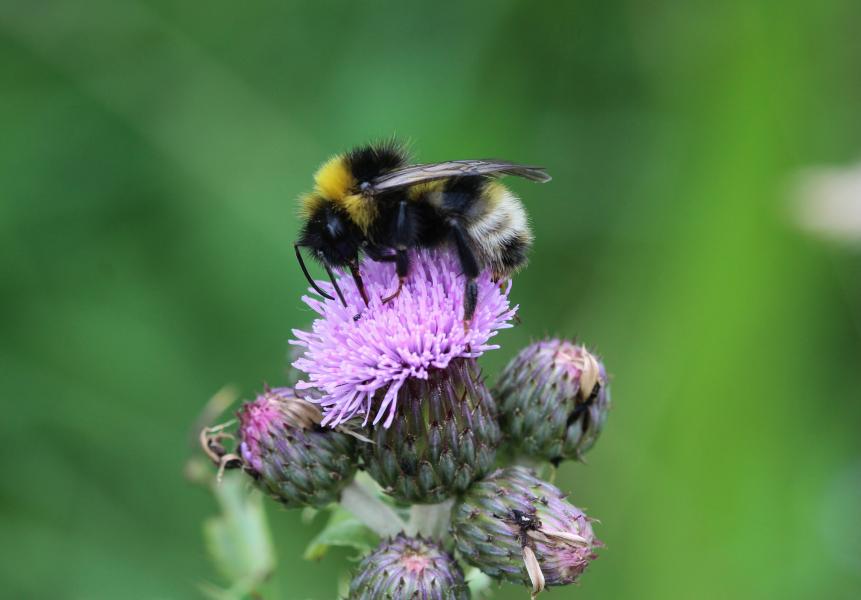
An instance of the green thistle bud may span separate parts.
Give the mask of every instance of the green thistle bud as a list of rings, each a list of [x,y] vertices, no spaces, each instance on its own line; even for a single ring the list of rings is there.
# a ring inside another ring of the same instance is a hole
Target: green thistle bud
[[[412,378],[404,382],[397,395],[397,413],[388,428],[382,424],[370,427],[367,435],[374,443],[361,445],[366,471],[394,498],[407,503],[438,503],[467,489],[474,480],[483,476],[493,468],[496,450],[500,440],[500,432],[493,400],[483,382],[476,362],[472,359],[459,359],[451,362],[446,369],[430,370],[427,379]]]
[[[501,427],[514,450],[532,457],[558,463],[567,458],[581,459],[584,453],[593,446],[605,422],[610,404],[610,397],[606,372],[601,362],[583,347],[564,340],[553,339],[532,344],[520,352],[504,369],[493,393],[499,405]]]
[[[350,585],[348,600],[403,600],[407,599],[434,600],[468,600],[470,596],[462,571],[453,557],[435,543],[420,537],[412,538],[401,534],[393,539],[382,542],[379,547],[362,560]]]
[[[520,466],[498,470],[483,480],[475,483],[453,509],[452,530],[457,549],[465,560],[491,577],[532,585],[534,595],[547,587],[573,583],[595,557],[594,549],[602,544],[595,538],[589,518],[579,509],[567,502],[559,489],[537,478],[529,471]]]
[[[348,434],[318,426],[323,415],[317,406],[297,397],[291,388],[277,388],[266,391],[252,402],[244,404],[239,413],[239,449],[244,469],[253,477],[260,488],[288,507],[322,506],[338,499],[341,491],[351,481],[356,469],[356,439]]]

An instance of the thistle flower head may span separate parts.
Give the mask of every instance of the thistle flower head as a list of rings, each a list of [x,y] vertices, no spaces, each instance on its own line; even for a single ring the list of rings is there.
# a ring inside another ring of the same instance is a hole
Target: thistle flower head
[[[501,426],[510,444],[521,453],[556,463],[569,458],[580,459],[594,444],[603,428],[610,406],[608,379],[604,365],[584,347],[566,340],[550,339],[528,345],[503,370],[493,393],[498,402]]]
[[[322,417],[319,407],[297,396],[291,388],[268,389],[253,401],[244,404],[239,413],[239,453],[247,471],[262,489],[287,506],[321,506],[338,498],[340,492],[350,481],[357,467],[354,437],[342,432],[321,428],[319,424]]]
[[[452,530],[458,550],[466,560],[490,576],[531,585],[535,595],[547,586],[566,585],[574,582],[596,556],[594,550],[603,544],[594,536],[590,520],[581,510],[567,502],[563,493],[556,487],[539,479],[522,467],[511,467],[499,470],[482,480],[473,484],[453,511]]]
[[[339,301],[304,296],[303,301],[319,314],[310,331],[295,330],[293,343],[304,347],[304,353],[293,365],[308,376],[296,384],[297,389],[316,388],[322,395],[317,399],[323,410],[323,425],[335,426],[359,415],[388,427],[396,414],[398,392],[409,378],[427,379],[432,369],[446,369],[455,358],[476,358],[488,350],[498,348],[489,342],[499,329],[509,327],[517,307],[510,307],[508,296],[510,283],[502,287],[485,272],[478,279],[478,307],[468,327],[463,324],[464,280],[456,257],[450,251],[419,251],[411,253],[411,270],[399,295],[389,302],[381,302],[398,286],[394,264],[365,259],[360,270],[371,303],[366,307],[356,286],[349,274],[341,274],[336,277],[348,305],[344,307]],[[320,282],[321,288],[335,296],[332,285]],[[373,401],[379,391],[380,395],[377,406]]]
[[[245,404],[239,413],[241,438],[240,451],[242,458],[253,468],[260,472],[263,468],[262,459],[266,444],[273,434],[283,428],[298,428],[304,430],[320,423],[322,417],[318,407],[297,397],[290,388],[268,389],[254,401]]]
[[[377,549],[363,559],[350,586],[348,600],[390,600],[410,598],[432,600],[468,600],[470,595],[461,570],[454,558],[434,542],[419,537],[413,538],[401,534],[393,539],[383,541]]]

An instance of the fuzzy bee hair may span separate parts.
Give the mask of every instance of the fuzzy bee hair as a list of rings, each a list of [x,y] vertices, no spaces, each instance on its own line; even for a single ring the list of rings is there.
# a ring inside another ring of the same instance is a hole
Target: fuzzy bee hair
[[[457,252],[466,281],[465,321],[471,319],[475,306],[477,290],[475,279],[486,268],[497,278],[507,277],[523,266],[533,239],[524,207],[518,197],[495,178],[504,175],[515,175],[543,183],[550,179],[543,169],[499,160],[458,160],[439,163],[408,165],[408,155],[395,141],[358,148],[332,158],[321,166],[314,177],[314,191],[301,199],[301,214],[305,221],[297,246],[297,254],[305,274],[314,285],[304,266],[298,247],[308,247],[327,270],[332,266],[349,268],[363,297],[367,300],[358,270],[358,256],[361,251],[374,260],[394,262],[399,281],[397,290],[386,301],[396,297],[410,268],[408,249],[449,245]]]
[[[373,145],[366,145],[332,157],[321,166],[314,175],[315,191],[303,197],[301,201],[301,215],[307,219],[326,202],[330,202],[347,213],[354,223],[366,232],[378,213],[378,205],[369,194],[363,192],[372,181],[382,175],[405,166],[408,160],[408,155],[404,147],[394,140]]]

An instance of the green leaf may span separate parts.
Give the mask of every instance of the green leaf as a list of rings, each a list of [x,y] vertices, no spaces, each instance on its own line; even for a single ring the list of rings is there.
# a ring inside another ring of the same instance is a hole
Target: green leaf
[[[476,600],[483,598],[489,598],[492,594],[490,587],[493,583],[492,579],[477,568],[472,567],[467,572],[465,578],[472,597]]]
[[[304,507],[301,511],[301,519],[303,524],[307,525],[311,523],[315,518],[320,511],[319,509],[311,507]]]
[[[261,494],[255,491],[249,492],[244,477],[239,473],[227,473],[221,483],[213,485],[213,491],[221,509],[221,515],[208,519],[204,524],[204,536],[208,553],[220,571],[228,581],[230,586],[229,590],[220,590],[211,586],[206,586],[206,594],[213,598],[242,598],[262,584],[275,568],[274,551],[263,507]]]
[[[322,558],[331,546],[347,547],[358,550],[360,556],[370,551],[379,543],[379,537],[367,527],[360,522],[350,513],[341,507],[335,506],[325,527],[311,542],[306,549],[303,557],[307,560],[318,560]]]

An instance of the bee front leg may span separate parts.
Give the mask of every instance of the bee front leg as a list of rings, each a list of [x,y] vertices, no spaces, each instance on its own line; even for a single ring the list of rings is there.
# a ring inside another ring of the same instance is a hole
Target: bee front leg
[[[395,257],[396,271],[398,278],[398,286],[394,293],[382,300],[384,304],[397,297],[402,290],[405,279],[409,272],[410,265],[410,261],[407,249],[412,239],[416,225],[414,217],[408,211],[407,202],[402,199],[399,203],[394,232],[394,240],[396,251]]]
[[[366,306],[369,304],[369,300],[367,292],[365,288],[364,283],[359,270],[358,259],[355,259],[348,264],[349,270],[353,278],[359,292]]]
[[[324,263],[324,268],[337,295],[341,303],[345,307],[347,307],[347,304],[342,292],[337,282],[337,280],[328,264]]]

